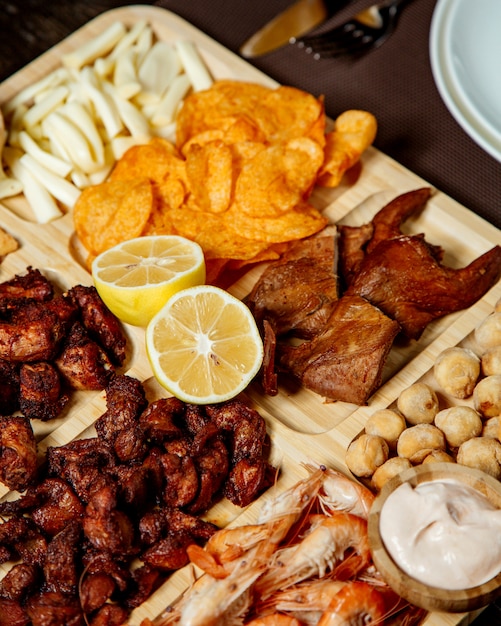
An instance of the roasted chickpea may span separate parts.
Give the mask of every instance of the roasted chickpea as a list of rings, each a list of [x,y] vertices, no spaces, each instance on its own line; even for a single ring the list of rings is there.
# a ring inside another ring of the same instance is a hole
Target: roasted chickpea
[[[481,417],[473,408],[466,406],[454,406],[443,410],[438,413],[435,418],[435,425],[444,433],[448,445],[453,448],[459,447],[465,441],[473,437],[481,436],[483,425]]]
[[[462,399],[470,397],[480,374],[480,360],[478,356],[470,350],[459,347],[452,347],[446,349],[439,354],[435,362],[433,370],[434,376],[437,383],[442,390],[455,398]]]
[[[384,439],[376,435],[371,435],[363,433],[356,439],[352,441],[347,450],[345,459],[348,467],[353,474],[359,477],[370,477],[378,467],[388,459],[389,449],[388,445]]]
[[[476,386],[473,393],[473,400],[475,408],[483,417],[484,419],[501,415],[501,375],[491,375],[479,381]]]
[[[372,477],[371,482],[375,489],[380,490],[387,481],[412,466],[411,462],[406,458],[397,456],[390,458],[384,463],[376,469]]]
[[[501,375],[501,344],[500,346],[496,346],[488,350],[482,355],[481,362],[481,366],[482,372],[484,376]]]
[[[480,355],[493,347],[501,345],[501,311],[494,311],[491,315],[487,316],[481,324],[475,329],[474,334],[475,341]]]
[[[432,388],[426,384],[421,382],[417,382],[402,391],[397,401],[397,407],[409,424],[413,425],[420,424],[430,424],[434,421],[435,416],[439,409],[439,403],[436,394]]]
[[[390,448],[395,448],[398,438],[406,427],[406,423],[404,417],[399,413],[390,409],[381,409],[373,413],[368,419],[365,426],[365,433],[370,434],[377,435],[383,438],[388,444]]]
[[[489,418],[483,422],[483,427],[481,435],[484,437],[499,438],[500,430],[500,420],[499,415],[495,417]]]
[[[501,444],[498,440],[487,437],[477,437],[468,440],[462,444],[458,450],[457,458],[457,462],[470,467],[479,469],[491,475],[497,479],[501,479]]]
[[[437,463],[441,463],[445,462],[456,463],[453,457],[445,451],[441,450],[433,450],[423,459],[422,464]]]
[[[397,441],[397,454],[402,457],[407,458],[414,464],[418,464],[422,462],[424,458],[434,450],[446,450],[446,441],[443,433],[439,428],[432,424],[417,424],[404,430]]]

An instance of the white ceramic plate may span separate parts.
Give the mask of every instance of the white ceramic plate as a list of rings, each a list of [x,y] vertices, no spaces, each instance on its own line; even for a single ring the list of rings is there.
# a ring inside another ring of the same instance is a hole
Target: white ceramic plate
[[[473,140],[495,158],[501,162],[501,0],[438,0],[433,15],[430,34],[430,53],[432,70],[437,87],[441,96],[452,115]]]

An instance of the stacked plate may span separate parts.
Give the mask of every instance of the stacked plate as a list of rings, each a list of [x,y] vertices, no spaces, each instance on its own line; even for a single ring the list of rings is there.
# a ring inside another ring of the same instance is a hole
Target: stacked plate
[[[473,140],[497,160],[501,162],[501,38],[500,34],[501,16],[501,0],[438,0],[432,19],[430,35],[430,53],[432,70],[437,87],[441,96],[452,115]]]

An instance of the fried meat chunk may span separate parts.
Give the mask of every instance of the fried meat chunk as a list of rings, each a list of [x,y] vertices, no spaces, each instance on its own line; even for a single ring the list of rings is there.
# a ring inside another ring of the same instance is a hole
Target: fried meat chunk
[[[109,310],[101,299],[95,287],[89,286],[78,285],[71,288],[67,295],[78,306],[82,322],[91,337],[95,339],[100,346],[104,349],[114,365],[123,365],[126,355],[126,340],[121,326],[115,315]]]
[[[46,535],[53,536],[62,530],[69,522],[81,520],[84,508],[80,500],[66,481],[58,477],[49,477],[34,485],[29,487],[23,495],[17,500],[7,500],[0,503],[0,515],[21,515],[29,512],[36,524]]]
[[[74,595],[69,595],[58,591],[44,590],[41,592],[29,597],[26,606],[26,610],[31,622],[32,626],[43,626],[59,624],[67,626],[85,626],[85,621],[78,597]]]
[[[8,571],[0,582],[0,598],[7,598],[11,600],[23,601],[30,592],[35,589],[40,577],[38,569],[34,564],[19,563],[12,566],[12,568]]]
[[[331,401],[342,401],[361,405],[366,404],[369,397],[380,384],[385,361],[394,340],[400,329],[399,324],[364,299],[358,296],[344,296],[340,299],[323,331],[312,340],[295,347],[287,345],[281,345],[280,364],[296,376],[304,386]]]
[[[107,485],[93,494],[86,508],[83,520],[83,529],[86,537],[96,549],[108,551],[112,554],[121,555],[122,558],[136,553],[137,549],[134,545],[134,527],[128,516],[122,511],[118,509],[118,505],[115,487]]]
[[[501,246],[496,246],[471,262],[468,266],[457,269],[442,265],[437,259],[434,248],[429,246],[422,235],[409,236],[403,235],[382,241],[365,257],[346,294],[363,297],[399,323],[405,336],[411,339],[418,339],[428,324],[433,320],[470,306],[485,294],[497,281],[501,274]]]
[[[37,472],[37,446],[30,420],[23,416],[12,416],[0,418],[0,479],[9,489],[23,491],[35,480]]]
[[[3,314],[28,301],[45,302],[51,299],[54,295],[54,289],[52,284],[39,270],[28,267],[26,275],[16,275],[10,280],[0,283],[0,313]]]
[[[97,491],[114,482],[109,472],[116,464],[116,459],[112,449],[106,442],[95,437],[87,439],[76,440],[59,447],[48,447],[47,452],[47,473],[49,477],[60,477],[66,480],[84,504],[88,503],[93,494]]]
[[[62,389],[61,379],[58,370],[49,362],[42,361],[35,363],[22,363],[19,373],[20,386],[19,399],[20,409],[24,416],[30,419],[38,419],[45,421],[57,418],[70,398]]]
[[[3,400],[0,404],[0,415],[10,415],[19,409],[19,372],[18,365],[0,358],[0,396]]]
[[[55,360],[58,369],[65,381],[74,389],[100,390],[104,388],[114,373],[114,368],[106,353],[88,334],[80,322],[75,322],[65,340],[60,353]]]
[[[79,556],[78,552],[78,548],[82,531],[80,522],[70,522],[58,533],[51,539],[47,547],[47,551],[43,565],[43,572],[45,580],[45,587],[50,590],[57,591],[69,595],[73,595],[76,593],[79,580],[78,561]]]
[[[76,309],[61,297],[42,303],[28,301],[16,310],[15,319],[0,322],[0,358],[13,362],[53,361],[58,352],[61,344],[74,318]]]
[[[241,507],[245,507],[255,500],[262,492],[273,484],[273,479],[275,475],[275,471],[264,458],[253,459],[243,458],[232,468],[224,487],[224,494],[227,499],[234,504]]]
[[[141,413],[148,406],[144,390],[141,384],[137,379],[124,375],[115,375],[106,387],[107,411],[99,417],[95,424],[96,431],[99,437],[110,444],[118,458],[122,461],[141,460],[146,453],[146,444],[144,435],[139,422]]]

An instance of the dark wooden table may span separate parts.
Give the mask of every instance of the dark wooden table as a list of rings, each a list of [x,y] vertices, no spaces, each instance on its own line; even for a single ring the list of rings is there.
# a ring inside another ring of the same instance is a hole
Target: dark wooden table
[[[501,229],[501,165],[474,143],[455,121],[441,100],[432,77],[428,48],[429,28],[436,0],[412,0],[402,15],[396,32],[384,45],[361,59],[335,59],[317,61],[291,45],[253,61],[254,65],[281,83],[293,85],[325,97],[327,114],[333,117],[347,108],[366,108],[377,116],[380,125],[375,146],[497,227]],[[234,52],[260,26],[290,4],[291,0],[164,0],[140,3],[120,0],[0,0],[0,81],[6,78],[99,13],[118,6],[134,4],[157,4],[180,15]],[[475,626],[501,626],[501,610],[494,603],[474,622]],[[370,5],[370,0],[354,0],[334,18],[341,19],[359,8]]]

